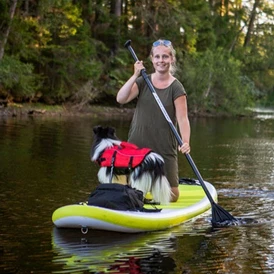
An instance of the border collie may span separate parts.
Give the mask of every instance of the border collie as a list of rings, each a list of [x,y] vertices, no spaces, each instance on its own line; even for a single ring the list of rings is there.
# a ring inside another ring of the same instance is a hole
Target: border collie
[[[98,179],[100,183],[112,183],[113,176],[116,180],[119,175],[126,175],[127,179],[127,184],[136,189],[142,191],[145,197],[148,192],[150,192],[155,203],[166,204],[170,202],[172,193],[171,190],[170,185],[164,173],[164,161],[162,157],[148,148],[139,148],[134,144],[122,141],[118,139],[115,133],[115,129],[111,127],[97,126],[93,128],[94,138],[91,150],[91,160],[98,163],[100,167],[98,174]]]

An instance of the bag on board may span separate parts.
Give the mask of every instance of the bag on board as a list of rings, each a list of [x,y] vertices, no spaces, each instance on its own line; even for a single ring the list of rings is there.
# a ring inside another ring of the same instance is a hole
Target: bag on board
[[[117,210],[141,211],[152,212],[156,212],[161,211],[157,208],[153,209],[144,209],[144,201],[143,192],[126,185],[112,183],[110,184],[100,184],[95,190],[95,191],[90,194],[88,201],[88,205],[97,206]]]

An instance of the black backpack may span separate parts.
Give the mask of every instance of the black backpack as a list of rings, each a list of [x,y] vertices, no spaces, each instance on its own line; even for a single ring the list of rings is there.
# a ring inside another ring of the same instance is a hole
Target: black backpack
[[[97,206],[111,209],[116,210],[142,211],[153,212],[157,212],[161,210],[157,209],[144,209],[144,201],[143,192],[135,189],[127,185],[112,183],[110,184],[100,184],[95,190],[95,191],[90,194],[88,201],[88,205]]]

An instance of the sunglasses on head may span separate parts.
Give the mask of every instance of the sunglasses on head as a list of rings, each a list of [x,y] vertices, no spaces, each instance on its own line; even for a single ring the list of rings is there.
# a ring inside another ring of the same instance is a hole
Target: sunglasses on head
[[[171,41],[167,40],[158,40],[153,43],[153,47],[156,47],[162,45],[166,46],[170,46],[172,44]]]

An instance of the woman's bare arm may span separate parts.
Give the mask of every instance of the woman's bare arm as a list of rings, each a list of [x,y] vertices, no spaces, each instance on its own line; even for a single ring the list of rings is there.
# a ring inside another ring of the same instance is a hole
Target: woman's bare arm
[[[137,61],[134,65],[134,73],[128,80],[121,88],[118,92],[116,98],[117,102],[121,104],[125,104],[129,102],[138,96],[139,92],[137,84],[135,82],[136,80],[139,76],[142,69],[144,69],[143,62],[141,61]]]

